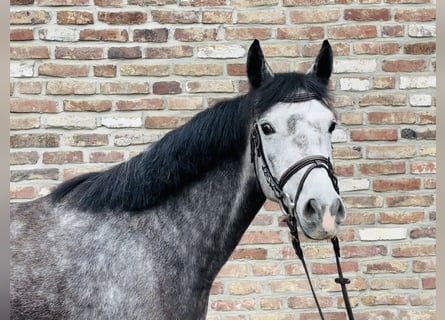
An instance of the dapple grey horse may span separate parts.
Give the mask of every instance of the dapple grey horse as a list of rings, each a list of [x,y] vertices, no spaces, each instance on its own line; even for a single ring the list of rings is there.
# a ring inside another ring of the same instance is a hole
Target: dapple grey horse
[[[62,183],[51,194],[30,202],[11,204],[10,230],[11,266],[10,281],[12,319],[136,319],[170,320],[205,319],[210,288],[218,272],[229,258],[247,228],[267,198],[293,208],[303,232],[312,239],[327,239],[333,237],[345,216],[345,209],[326,169],[316,168],[306,175],[306,167],[288,176],[278,193],[273,183],[298,161],[314,155],[332,161],[331,135],[337,119],[329,104],[328,82],[332,72],[333,56],[328,40],[324,41],[312,69],[307,73],[272,73],[265,60],[259,42],[255,40],[249,49],[246,68],[250,87],[249,93],[219,103],[199,113],[186,124],[170,132],[139,155],[102,172],[84,174]]]

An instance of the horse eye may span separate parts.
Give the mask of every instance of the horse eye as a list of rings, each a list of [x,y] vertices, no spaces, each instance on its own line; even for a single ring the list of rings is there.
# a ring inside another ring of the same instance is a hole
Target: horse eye
[[[269,135],[275,133],[275,131],[273,127],[268,123],[263,123],[262,125],[261,123],[261,128],[263,132],[265,135]]]
[[[329,128],[329,133],[331,133],[335,130],[336,126],[336,122],[332,122]]]

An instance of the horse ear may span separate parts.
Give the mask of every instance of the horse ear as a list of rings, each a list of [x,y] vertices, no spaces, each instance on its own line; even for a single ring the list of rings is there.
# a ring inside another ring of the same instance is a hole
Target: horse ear
[[[255,39],[251,45],[248,52],[247,61],[247,74],[248,78],[251,88],[256,89],[260,87],[267,79],[273,76],[273,74],[270,69],[270,68],[265,60],[264,55],[260,46],[259,41]]]
[[[310,73],[315,74],[323,83],[327,85],[333,69],[333,54],[332,49],[328,41],[329,40],[324,40],[321,48]]]

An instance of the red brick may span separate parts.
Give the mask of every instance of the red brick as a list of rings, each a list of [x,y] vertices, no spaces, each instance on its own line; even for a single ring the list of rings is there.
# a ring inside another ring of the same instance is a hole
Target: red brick
[[[405,166],[405,162],[399,161],[384,161],[386,162],[368,163],[358,164],[358,169],[361,175],[381,175],[400,174],[404,174],[406,171]]]
[[[33,116],[29,117],[10,117],[9,124],[9,129],[12,130],[23,130],[39,128],[40,126],[40,117],[38,116]]]
[[[63,103],[63,107],[65,111],[90,111],[97,112],[110,111],[112,106],[112,104],[111,100],[64,100]]]
[[[430,42],[425,42],[406,44],[404,46],[404,52],[405,54],[418,55],[431,55],[436,53],[436,42],[434,41],[428,41]]]
[[[10,196],[9,194],[10,199],[33,199],[35,196],[35,190],[33,186],[11,186],[10,189]]]
[[[171,4],[175,4],[178,2],[175,0],[128,0],[128,4],[133,5],[146,6],[151,5],[158,6],[162,6]]]
[[[172,47],[166,47],[148,48],[146,49],[145,58],[154,59],[165,59],[174,58],[191,57],[193,54],[193,47],[191,46],[176,46]]]
[[[334,320],[346,320],[346,313],[344,312],[323,312],[325,319]],[[319,313],[313,312],[309,313],[301,313],[300,320],[318,320],[321,318],[320,317]]]
[[[367,148],[367,152],[366,156],[370,159],[398,159],[411,158],[415,156],[416,150],[414,145],[410,144],[408,145],[369,145]]]
[[[61,95],[82,94],[87,94],[87,95],[96,93],[96,86],[90,81],[72,81],[65,80],[61,81],[48,81],[46,85],[46,90],[47,94],[54,95]]]
[[[215,310],[218,311],[226,311],[245,310],[243,311],[250,310],[254,310],[256,305],[255,300],[255,299],[250,298],[252,299],[233,299],[231,300],[227,299],[213,300],[210,304],[210,308]]]
[[[91,12],[85,11],[60,11],[58,12],[57,13],[57,23],[63,25],[67,24],[74,25],[81,25],[90,24],[94,23],[93,19],[93,15]]]
[[[195,1],[188,2],[187,5],[190,5],[194,7],[216,7],[223,6],[227,5],[226,0],[193,0]],[[174,3],[176,3],[175,1]]]
[[[347,146],[335,146],[333,152],[334,159],[358,159],[362,157],[362,152],[361,147]]]
[[[12,152],[10,153],[10,157],[9,159],[10,165],[19,165],[32,164],[36,164],[39,158],[39,154],[35,151],[20,151],[16,152]]]
[[[393,273],[391,274],[398,273],[403,273],[407,271],[408,266],[406,262],[404,261],[400,261],[396,260],[394,261],[390,261],[376,262],[366,263],[364,272],[368,274],[372,274]]]
[[[375,89],[393,89],[395,88],[396,78],[392,76],[383,76],[379,77],[374,77],[374,82],[373,80],[374,88]]]
[[[109,47],[107,55],[109,59],[137,59],[142,57],[142,52],[140,47]]]
[[[342,198],[347,208],[371,208],[382,207],[383,205],[383,200],[381,197],[375,196],[343,196]]]
[[[10,0],[10,5],[24,5],[33,4],[35,0]]]
[[[436,18],[436,9],[434,8],[423,8],[419,7],[417,8],[397,9],[397,10],[394,17],[395,21],[419,21],[423,22],[428,21],[434,21]]]
[[[89,156],[89,158],[90,162],[95,163],[111,163],[120,162],[124,160],[124,153],[121,151],[98,151],[96,152],[92,152]]]
[[[167,28],[156,28],[152,29],[138,29],[134,30],[133,35],[133,41],[138,42],[154,42],[158,43],[162,42],[166,42],[168,41],[168,37],[169,31]]]
[[[329,0],[283,0],[283,6],[308,6],[319,5],[328,4]]]
[[[260,299],[260,308],[263,310],[278,310],[283,308],[283,303],[281,299],[279,298],[268,297],[264,297]]]
[[[44,46],[31,46],[27,47],[10,47],[10,56],[11,60],[33,59],[48,59],[49,57],[49,51],[48,47]]]
[[[65,64],[49,63],[45,63],[40,65],[38,69],[38,73],[40,76],[65,77],[87,77],[89,73],[89,65],[71,65]]]
[[[103,48],[97,47],[64,47],[56,46],[55,51],[55,55],[56,59],[64,59],[83,60],[87,60],[104,59],[104,52]]]
[[[121,12],[107,12],[99,11],[98,14],[98,18],[99,20],[111,25],[125,25],[142,24],[147,22],[147,12],[134,11],[130,12],[129,11]]]
[[[73,134],[75,135],[65,137],[65,144],[71,146],[79,147],[100,146],[104,146],[108,145],[108,135],[106,134]]]
[[[337,275],[337,267],[336,263],[312,263],[312,273],[315,274],[324,274],[322,275],[330,274]],[[358,272],[359,269],[358,262],[348,261],[347,262],[343,262],[341,263],[342,271],[345,272]]]
[[[373,38],[377,38],[377,30],[376,26],[372,25],[359,25],[352,28],[348,25],[349,26],[336,26],[328,27],[328,38],[335,39],[356,39]]]
[[[127,42],[129,39],[128,32],[123,29],[110,29],[100,30],[88,29],[84,29],[79,31],[79,39],[83,41],[104,41],[123,42]]]
[[[410,231],[410,238],[414,239],[425,238],[431,238],[435,239],[436,237],[436,228],[434,227],[422,227],[420,228],[416,228]]]
[[[47,164],[57,164],[78,163],[83,163],[83,155],[82,151],[58,151],[56,152],[44,152],[43,154],[43,158],[42,163]]]
[[[50,100],[36,99],[31,99],[13,98],[10,102],[10,111],[12,112],[23,113],[34,112],[43,113],[41,112],[48,113],[53,113],[57,112],[57,101]]]
[[[181,93],[182,89],[181,88],[181,83],[176,81],[161,81],[159,82],[155,82],[153,85],[153,94],[158,94],[162,95],[169,94],[176,94]]]
[[[391,14],[389,9],[385,9],[384,8],[380,9],[345,9],[344,14],[344,20],[361,21],[387,21],[391,19]]]
[[[335,167],[335,173],[337,176],[350,177],[354,175],[354,167],[352,164],[348,165],[338,165],[338,163]]]
[[[345,43],[334,43],[336,44],[331,44],[332,50],[333,50],[334,56],[348,56],[350,52],[350,48],[349,44]],[[320,44],[308,44],[303,46],[303,54],[301,54],[305,57],[315,57],[317,56],[319,52],[321,47]],[[298,56],[298,54],[293,54],[292,57]]]
[[[238,11],[237,18],[237,23],[240,24],[285,24],[286,19],[285,12],[280,10],[272,10],[267,10],[243,11]]]
[[[52,168],[48,169],[42,169],[20,170],[11,170],[10,175],[10,181],[13,182],[17,182],[29,180],[58,180],[59,172],[60,171],[56,168]]]
[[[434,201],[434,199],[432,195],[419,195],[415,194],[417,195],[409,195],[391,196],[386,198],[387,206],[390,207],[427,207],[432,205]]]
[[[421,185],[421,180],[414,178],[399,178],[395,179],[378,179],[374,180],[373,185],[373,190],[377,192],[400,191],[406,191],[419,190]]]
[[[416,4],[431,3],[432,0],[386,0],[383,2],[387,3],[394,4]]]
[[[100,84],[100,92],[103,94],[145,94],[150,93],[150,88],[148,82],[129,82],[122,81],[118,82],[106,82]]]
[[[344,245],[341,252],[342,253],[342,257],[347,258],[367,257],[380,256],[386,256],[388,251],[386,247],[382,245],[378,245],[368,246],[362,245],[358,246]]]
[[[39,134],[19,134],[10,136],[10,147],[13,148],[47,148],[58,147],[60,142],[60,135],[56,134],[49,133],[43,134]]]
[[[225,24],[223,23],[230,24],[232,21],[232,11],[225,11],[220,9],[216,10],[204,10],[203,8],[202,17],[202,23],[205,24]]]
[[[406,295],[396,294],[391,295],[387,294],[380,294],[378,295],[365,295],[361,297],[361,299],[362,303],[366,306],[390,305],[403,305],[407,304],[408,300],[407,296]]]
[[[370,106],[374,105],[379,106],[402,106],[406,105],[406,101],[407,101],[406,95],[401,95],[403,94],[398,95],[394,94],[386,95],[388,94],[372,94],[368,95],[364,95],[360,97],[359,101],[359,105],[362,106]]]
[[[421,260],[414,260],[412,263],[412,269],[414,273],[425,273],[434,272],[437,270],[436,267],[436,262],[434,258],[433,259]]]
[[[179,23],[184,24],[191,24],[199,22],[200,12],[197,10],[178,11],[166,10],[151,10],[151,14],[154,22],[157,22],[163,24],[175,24]]]
[[[40,94],[42,90],[42,83],[37,81],[29,81],[25,82],[17,82],[19,93],[24,94]]]
[[[184,117],[162,116],[150,116],[145,119],[145,128],[152,129],[169,129],[176,128],[184,124],[191,119],[189,118],[191,117]]]
[[[317,307],[314,298],[310,296],[306,297],[302,297],[298,296],[300,297],[292,297],[288,298],[288,307],[292,309],[310,309],[315,308]],[[322,309],[327,308],[333,305],[333,298],[331,297],[327,297],[319,296],[318,299],[319,304]],[[329,319],[333,319],[331,318],[326,318]]]
[[[31,25],[40,24],[45,24],[49,22],[51,18],[50,14],[48,11],[38,10],[28,10],[24,11],[20,11],[10,12],[10,25],[16,25],[33,24]]]
[[[351,130],[351,140],[356,141],[374,141],[378,140],[387,141],[394,141],[398,140],[398,133],[397,129],[357,129],[355,130]]]
[[[238,248],[233,251],[233,252],[230,257],[231,260],[245,259],[252,260],[265,260],[267,256],[267,250],[262,248]]]
[[[94,4],[97,6],[108,7],[122,7],[123,1],[124,0],[94,0]]]
[[[158,110],[163,109],[163,103],[162,99],[152,98],[148,98],[146,99],[134,100],[128,101],[130,100],[120,100],[116,101],[116,109],[119,110],[125,111],[126,110]]]
[[[391,42],[386,42],[382,43],[378,42],[361,42],[359,43],[353,43],[353,49],[355,54],[378,55],[391,55],[399,53],[401,45],[399,43]]]
[[[384,60],[382,63],[382,70],[388,72],[421,72],[426,70],[427,66],[427,61],[422,59],[418,59],[414,60]]]
[[[87,5],[89,4],[89,0],[38,0],[38,4],[41,6],[76,6]]]
[[[368,119],[369,123],[374,124],[412,124],[416,122],[416,118],[415,112],[409,111],[399,111],[395,112],[368,112]]]
[[[116,65],[95,65],[97,66],[93,66],[93,72],[95,77],[102,77],[109,78],[116,77],[117,71]]]
[[[282,27],[278,28],[277,33],[277,39],[288,39],[295,40],[293,39],[302,40],[311,40],[322,39],[325,37],[324,32],[324,28],[316,26],[312,27],[296,27]]]
[[[365,212],[361,211],[357,213],[355,212],[348,212],[346,219],[343,223],[343,225],[371,225],[375,224],[375,214],[373,213]]]
[[[34,39],[33,30],[31,29],[10,29],[10,41],[23,41],[32,40]]]
[[[217,32],[216,28],[177,28],[174,32],[174,38],[179,41],[188,42],[196,42],[209,41],[216,40]],[[226,33],[230,30],[226,29]]]
[[[410,172],[413,174],[432,174],[436,173],[436,162],[434,161],[418,161],[410,163]]]
[[[281,238],[280,231],[246,231],[240,241],[240,244],[266,244],[281,243],[283,242]]]
[[[192,96],[194,97],[178,96],[180,97],[176,97],[168,98],[167,102],[168,106],[168,109],[173,110],[196,110],[203,109],[204,105],[204,102],[202,97],[198,97]]]
[[[290,12],[291,22],[295,24],[318,23],[329,22],[333,22],[337,21],[340,17],[340,11],[337,9],[325,10],[327,9],[308,9],[304,10],[295,10]]]
[[[403,25],[397,24],[399,25],[390,26],[392,25],[382,26],[382,36],[385,37],[403,37],[404,35],[404,25]]]
[[[436,278],[432,277],[427,277],[429,278],[423,278],[422,281],[422,288],[425,289],[436,289]],[[431,320],[436,318],[431,317]]]
[[[430,256],[434,256],[436,253],[436,245],[434,244],[402,244],[398,245],[394,245],[393,249],[392,250],[392,256],[395,257],[411,257]]]

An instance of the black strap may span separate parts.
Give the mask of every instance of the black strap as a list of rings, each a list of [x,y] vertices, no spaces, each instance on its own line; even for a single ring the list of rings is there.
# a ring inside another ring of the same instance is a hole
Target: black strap
[[[348,317],[350,320],[354,320],[354,315],[353,317],[352,309],[348,295],[346,285],[350,283],[349,279],[343,277],[343,275],[340,262],[339,260],[340,256],[340,250],[338,238],[335,235],[335,237],[331,239],[334,249],[337,267],[338,275],[339,277],[335,279],[335,282],[341,285],[342,293],[345,305],[347,311]]]
[[[304,268],[307,279],[315,302],[321,319],[324,320],[324,317],[314,289],[312,284],[307,266],[305,262],[304,255],[300,245],[300,241],[298,235],[297,224],[296,220],[294,216],[288,215],[287,219],[287,223],[289,227],[291,236],[292,238],[292,244],[295,251],[295,252],[301,261]]]

